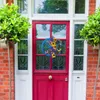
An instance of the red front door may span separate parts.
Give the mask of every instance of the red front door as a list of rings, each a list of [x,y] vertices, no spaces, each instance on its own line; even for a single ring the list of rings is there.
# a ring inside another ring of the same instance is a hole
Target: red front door
[[[33,21],[33,37],[32,35],[33,41],[33,100],[68,100],[68,78],[69,60],[69,22],[60,22],[56,21],[56,22],[39,21],[35,21],[34,23]],[[49,57],[44,54],[43,53],[41,49],[41,45],[43,41],[44,40],[48,38],[52,37],[52,36],[62,41],[62,45],[61,48],[62,50],[60,54],[55,57],[57,58],[52,59],[52,57]]]

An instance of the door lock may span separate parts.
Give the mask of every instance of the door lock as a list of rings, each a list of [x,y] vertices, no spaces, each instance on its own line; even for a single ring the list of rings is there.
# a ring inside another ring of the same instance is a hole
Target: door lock
[[[67,76],[65,79],[66,83],[68,80]]]

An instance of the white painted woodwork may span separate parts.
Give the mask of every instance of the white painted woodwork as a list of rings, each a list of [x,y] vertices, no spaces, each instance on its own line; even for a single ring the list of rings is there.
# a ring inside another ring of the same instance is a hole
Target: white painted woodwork
[[[77,74],[73,74],[72,88],[72,92],[73,90],[72,95],[72,100],[85,100],[86,98],[84,88],[84,74],[79,74],[81,75]]]
[[[16,83],[18,88],[16,88],[16,92],[17,90],[16,95],[18,100],[28,100],[28,83],[29,85],[28,80],[28,76],[27,75],[23,76],[19,75],[19,78],[17,75],[16,79],[17,79]]]
[[[100,7],[100,0],[96,0],[96,8]]]

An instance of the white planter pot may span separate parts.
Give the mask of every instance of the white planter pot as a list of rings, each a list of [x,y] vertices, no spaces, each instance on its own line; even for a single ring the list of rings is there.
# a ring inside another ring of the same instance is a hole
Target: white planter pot
[[[93,49],[98,50],[99,49],[99,45],[95,46],[94,45]]]
[[[4,39],[0,39],[0,48],[7,48],[6,40]]]

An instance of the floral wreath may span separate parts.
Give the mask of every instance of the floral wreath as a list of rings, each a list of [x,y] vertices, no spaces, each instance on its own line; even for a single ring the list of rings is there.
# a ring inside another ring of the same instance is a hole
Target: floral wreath
[[[41,47],[43,55],[44,54],[47,56],[54,58],[59,54],[60,54],[62,49],[61,50],[62,42],[61,40],[57,40],[56,38],[52,37],[53,38],[48,38],[43,41]]]

